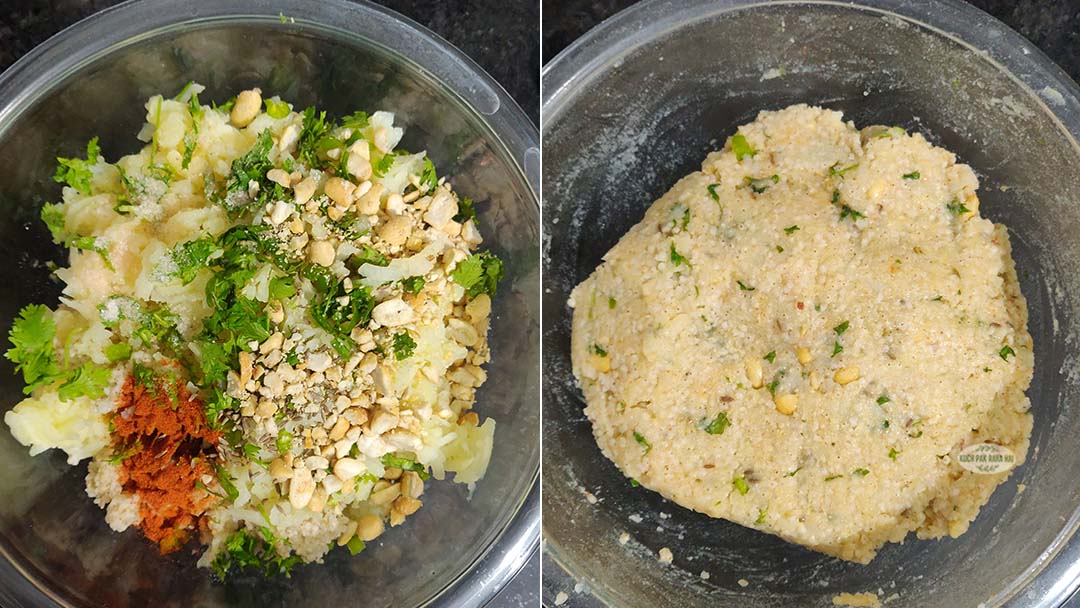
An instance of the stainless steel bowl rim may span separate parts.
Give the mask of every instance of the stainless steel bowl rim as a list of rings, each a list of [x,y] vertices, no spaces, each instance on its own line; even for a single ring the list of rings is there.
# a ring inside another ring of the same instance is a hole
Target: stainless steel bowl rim
[[[961,0],[859,0],[852,2],[823,0],[644,0],[610,17],[571,44],[543,67],[541,74],[541,108],[544,130],[556,121],[575,94],[587,87],[591,80],[645,44],[666,35],[689,22],[706,20],[727,12],[781,5],[830,5],[879,13],[882,17],[898,19],[926,29],[983,55],[986,61],[1021,85],[1036,103],[1056,118],[1059,127],[1069,138],[1080,154],[1080,87],[1043,52],[1018,33],[990,15]],[[996,597],[987,599],[989,605],[1022,605],[1021,596],[1040,597],[1048,605],[1061,605],[1080,588],[1080,540],[1076,533],[1080,525],[1080,504],[1038,562]],[[545,544],[544,565],[544,598],[552,598],[556,591],[575,586],[575,566],[550,538]],[[1062,96],[1050,103],[1036,91],[1054,90]]]
[[[507,92],[482,68],[437,34],[403,15],[363,0],[258,0],[188,0],[180,4],[171,0],[131,0],[88,17],[48,39],[0,74],[0,133],[49,91],[49,84],[59,82],[114,49],[188,25],[288,20],[282,27],[324,31],[374,44],[410,62],[454,93],[485,122],[517,165],[539,208],[540,155],[538,130]],[[540,545],[540,490],[538,469],[522,473],[532,478],[531,490],[522,498],[507,526],[459,577],[424,605],[482,607],[515,577]],[[42,581],[34,580],[0,548],[0,554],[8,566],[17,568],[39,592],[39,597],[25,599],[53,606],[67,605]]]

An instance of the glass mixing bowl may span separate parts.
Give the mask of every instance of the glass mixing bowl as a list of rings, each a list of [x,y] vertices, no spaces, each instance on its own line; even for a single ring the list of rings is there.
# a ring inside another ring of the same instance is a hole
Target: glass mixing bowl
[[[1080,584],[1080,540],[1073,539],[1080,517],[1080,468],[1077,357],[1080,352],[1076,316],[1080,306],[1080,91],[1048,58],[1010,29],[968,5],[954,1],[871,0],[857,3],[662,0],[641,3],[601,25],[549,64],[543,75],[544,427],[543,490],[546,600],[582,582],[593,596],[572,594],[570,606],[740,606],[748,608],[830,606],[834,593],[881,591],[890,608],[1058,607]],[[982,214],[1009,227],[1022,288],[1028,300],[1036,363],[1030,395],[1035,424],[1028,461],[997,490],[969,531],[960,538],[887,545],[867,567],[843,562],[785,543],[777,538],[686,510],[629,483],[598,451],[570,370],[568,293],[601,262],[601,257],[679,177],[699,168],[704,157],[761,109],[778,109],[799,101],[841,110],[857,125],[902,125],[955,152],[979,174]],[[659,565],[656,551],[665,546],[674,550],[674,565]],[[617,541],[624,530],[633,537],[625,546]]]
[[[430,484],[425,508],[356,557],[337,549],[320,565],[298,567],[290,579],[235,578],[220,586],[194,564],[196,557],[186,551],[163,557],[136,531],[114,534],[84,491],[85,466],[69,467],[55,450],[32,459],[0,424],[0,606],[151,606],[158,607],[366,605],[398,608],[431,605],[482,606],[514,575],[539,543],[539,230],[537,130],[499,86],[451,46],[413,22],[377,6],[341,1],[152,0],[109,9],[61,33],[16,63],[0,80],[0,254],[8,261],[0,267],[0,317],[4,336],[19,308],[31,302],[56,303],[59,290],[45,264],[62,256],[36,217],[42,204],[59,196],[59,186],[51,181],[56,156],[80,156],[88,139],[99,134],[105,156],[113,160],[142,146],[134,137],[144,120],[144,99],[155,93],[175,94],[189,79],[208,85],[203,102],[222,102],[244,88],[258,86],[299,106],[316,105],[338,115],[358,109],[394,111],[406,130],[404,149],[426,150],[459,191],[477,201],[486,244],[506,261],[507,275],[495,300],[490,378],[478,395],[477,411],[498,421],[491,467],[471,497],[465,487],[449,483]],[[21,385],[6,360],[0,370],[0,397],[4,411],[19,401]]]

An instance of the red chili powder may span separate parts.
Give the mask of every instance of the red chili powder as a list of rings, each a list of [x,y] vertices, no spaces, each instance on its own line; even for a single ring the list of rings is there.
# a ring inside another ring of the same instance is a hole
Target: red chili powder
[[[214,474],[206,458],[212,454],[221,433],[210,428],[206,420],[202,403],[188,392],[185,381],[156,375],[150,387],[130,376],[123,385],[113,423],[113,446],[115,452],[128,455],[122,460],[120,477],[124,491],[139,494],[140,527],[147,537],[159,545],[162,555],[177,550],[187,541],[214,497],[197,485],[203,475]]]

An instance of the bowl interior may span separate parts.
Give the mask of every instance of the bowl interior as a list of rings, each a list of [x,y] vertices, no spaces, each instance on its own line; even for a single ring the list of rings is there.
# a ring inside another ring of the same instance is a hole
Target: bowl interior
[[[865,8],[827,3],[788,3],[682,13],[678,19],[659,21],[640,41],[556,95],[558,109],[545,108],[544,140],[545,404],[543,495],[546,548],[549,555],[606,602],[622,606],[828,606],[839,592],[880,592],[895,607],[1001,606],[1053,554],[1057,537],[1072,534],[1080,498],[1077,408],[1075,313],[1078,309],[1080,244],[1080,155],[1074,140],[1037,96],[983,54],[918,23]],[[967,533],[960,538],[887,545],[868,567],[821,556],[758,532],[683,509],[642,488],[634,488],[597,449],[570,369],[568,293],[600,263],[601,257],[679,177],[697,169],[708,152],[759,111],[803,102],[840,110],[857,125],[899,125],[955,152],[979,174],[983,215],[1008,226],[1035,342],[1036,372],[1029,392],[1036,424],[1027,463],[1000,486]],[[662,546],[674,550],[674,565],[661,567],[655,556]],[[1042,597],[1031,591],[1021,605],[1041,605]],[[623,546],[617,539],[624,530],[632,539]],[[591,505],[583,489],[600,500]]]
[[[31,92],[24,108],[0,125],[0,160],[7,169],[0,183],[0,248],[9,262],[0,269],[0,281],[15,290],[0,298],[0,329],[5,335],[17,310],[32,301],[56,305],[60,285],[51,279],[45,263],[63,258],[36,217],[42,204],[59,196],[59,186],[51,181],[55,156],[80,156],[89,137],[100,135],[104,156],[112,161],[143,146],[134,138],[145,118],[144,100],[155,93],[174,94],[190,79],[208,86],[201,100],[221,103],[242,89],[259,85],[266,96],[278,94],[300,109],[313,104],[338,116],[357,110],[392,110],[406,130],[403,149],[428,151],[442,175],[450,176],[459,192],[476,200],[485,243],[507,262],[507,276],[494,303],[490,379],[478,395],[477,412],[497,419],[495,449],[488,472],[471,496],[466,487],[448,483],[428,483],[427,506],[403,526],[390,530],[357,558],[337,549],[326,558],[327,565],[298,567],[290,580],[233,579],[222,585],[211,585],[208,571],[195,568],[196,555],[186,551],[163,557],[138,532],[113,533],[84,491],[85,465],[70,468],[55,450],[34,459],[0,426],[0,546],[11,562],[0,567],[0,588],[29,589],[16,570],[24,571],[60,603],[83,606],[264,606],[348,604],[395,607],[424,605],[471,568],[517,513],[536,478],[539,465],[539,298],[538,205],[520,169],[492,128],[456,94],[406,57],[354,35],[309,23],[282,24],[273,19],[216,19],[155,31],[87,58],[78,67]],[[6,360],[0,372],[0,406],[5,412],[21,399],[21,386]]]

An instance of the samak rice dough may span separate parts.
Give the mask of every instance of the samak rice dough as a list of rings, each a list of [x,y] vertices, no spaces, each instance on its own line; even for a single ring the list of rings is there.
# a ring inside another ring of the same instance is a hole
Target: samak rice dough
[[[900,129],[870,128],[860,132],[838,112],[800,105],[764,113],[656,202],[573,293],[572,361],[600,449],[630,478],[688,508],[770,533],[829,555],[866,564],[885,542],[900,542],[913,530],[921,539],[962,534],[1007,473],[979,476],[960,467],[955,458],[964,447],[985,441],[1008,447],[1022,463],[1033,423],[1025,394],[1034,365],[1025,301],[1019,290],[1005,228],[980,217],[976,175],[952,154]]]

